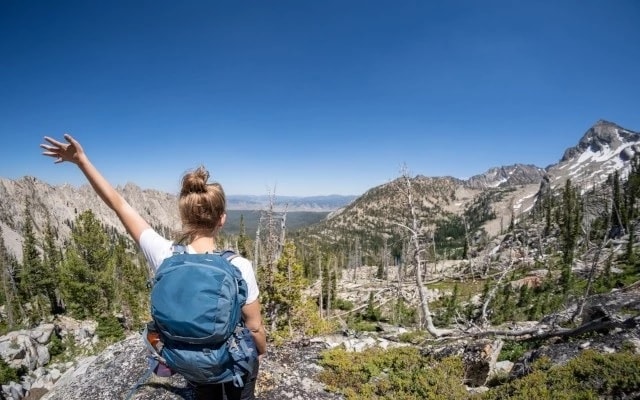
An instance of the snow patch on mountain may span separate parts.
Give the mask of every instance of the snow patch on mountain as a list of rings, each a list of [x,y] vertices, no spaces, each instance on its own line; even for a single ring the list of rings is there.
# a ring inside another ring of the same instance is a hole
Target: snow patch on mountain
[[[566,180],[570,178],[573,185],[580,188],[583,193],[603,182],[617,170],[621,178],[626,177],[632,167],[630,162],[636,154],[640,153],[640,134],[621,127],[608,121],[600,120],[584,134],[577,146],[567,149],[559,163],[548,167],[547,171],[553,188],[558,188],[565,184]]]

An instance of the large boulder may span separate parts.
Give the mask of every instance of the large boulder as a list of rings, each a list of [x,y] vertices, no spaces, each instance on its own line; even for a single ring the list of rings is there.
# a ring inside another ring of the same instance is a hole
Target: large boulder
[[[35,339],[31,331],[20,330],[12,332],[0,337],[0,357],[6,361],[10,367],[17,369],[23,367],[30,371],[35,370],[36,368],[44,366],[49,363],[50,359],[48,348],[37,339],[41,339],[45,334],[42,330],[35,332]]]

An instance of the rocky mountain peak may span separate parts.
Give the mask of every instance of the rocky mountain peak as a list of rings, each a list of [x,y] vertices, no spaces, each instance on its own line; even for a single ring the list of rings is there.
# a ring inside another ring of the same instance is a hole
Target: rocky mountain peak
[[[592,127],[587,130],[577,145],[566,150],[560,162],[568,161],[580,154],[588,150],[594,153],[600,152],[606,149],[616,149],[628,143],[634,143],[640,141],[640,133],[634,132],[621,127],[614,123],[604,120],[599,120]]]
[[[466,186],[471,188],[480,189],[495,187],[505,187],[521,185],[534,184],[539,183],[545,174],[544,169],[530,164],[514,164],[507,166],[501,166],[492,168],[481,174],[473,176],[466,181]]]
[[[560,162],[547,168],[550,186],[554,188],[564,185],[567,179],[571,179],[572,183],[580,187],[583,192],[601,183],[617,170],[622,177],[627,174],[631,165],[630,161],[636,154],[640,153],[640,133],[626,129],[614,123],[603,120],[599,120],[596,124],[587,130],[577,145],[566,150]]]

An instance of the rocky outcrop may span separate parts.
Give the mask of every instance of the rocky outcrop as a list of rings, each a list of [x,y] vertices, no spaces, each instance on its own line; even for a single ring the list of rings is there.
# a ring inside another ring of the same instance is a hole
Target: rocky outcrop
[[[80,360],[75,368],[69,370],[61,376],[53,388],[43,396],[42,400],[96,400],[100,399],[185,400],[193,399],[193,393],[187,382],[179,375],[165,378],[147,374],[146,350],[137,334],[109,347],[97,357],[88,357]],[[302,399],[306,400],[343,399],[341,395],[326,391],[323,384],[318,381],[318,375],[323,369],[319,364],[320,352],[332,347],[342,346],[346,351],[364,351],[373,347],[386,348],[409,345],[388,340],[373,334],[357,334],[353,332],[294,342],[272,349],[261,365],[256,391],[261,400]],[[478,340],[447,346],[438,346],[425,350],[425,354],[435,354],[440,356],[461,355],[469,380],[469,386],[482,386],[496,367],[496,361],[503,343],[499,340]]]
[[[69,370],[58,379],[52,390],[41,398],[45,400],[72,400],[123,399],[129,396],[133,399],[186,400],[194,398],[192,392],[186,381],[179,375],[165,378],[152,375],[147,378],[147,354],[139,334],[135,334],[120,342],[109,347],[97,357],[88,357],[80,360],[74,368]],[[342,346],[349,351],[363,351],[374,346],[386,348],[403,345],[374,335],[356,335],[352,332],[348,334],[339,334],[294,342],[272,349],[262,362],[256,390],[261,400],[299,399],[303,400],[342,399],[340,395],[327,392],[317,376],[322,369],[319,363],[320,353],[328,348]]]
[[[14,368],[24,367],[28,372],[20,382],[12,382],[2,386],[1,398],[11,400],[30,399],[68,400],[79,399],[87,400],[98,399],[143,399],[171,400],[176,399],[187,400],[193,398],[192,390],[180,375],[164,378],[153,375],[148,376],[147,353],[139,334],[133,334],[124,340],[110,346],[96,356],[85,356],[64,364],[49,364],[49,354],[46,348],[55,332],[73,340],[79,348],[89,349],[96,342],[95,325],[92,321],[82,322],[66,318],[56,324],[47,324],[34,329],[13,332],[0,338],[0,356],[9,361]],[[324,391],[324,385],[317,380],[317,373],[322,370],[318,362],[320,352],[330,347],[343,345],[348,348],[361,350],[371,346],[389,347],[394,344],[384,339],[364,338],[360,340],[351,336],[338,335],[330,340],[307,340],[272,349],[262,363],[257,386],[257,392],[262,400],[299,399],[319,400],[324,399],[340,399],[341,396]]]
[[[476,175],[468,179],[464,184],[471,188],[480,189],[498,187],[509,187],[514,186],[540,183],[545,174],[545,170],[534,165],[516,164],[515,165],[496,167],[490,169],[482,174]]]
[[[10,367],[15,369],[24,368],[28,370],[34,370],[48,364],[50,360],[50,355],[46,345],[49,341],[52,334],[55,328],[53,324],[45,324],[31,331],[23,330],[11,332],[4,336],[0,337],[0,357],[8,363]]]

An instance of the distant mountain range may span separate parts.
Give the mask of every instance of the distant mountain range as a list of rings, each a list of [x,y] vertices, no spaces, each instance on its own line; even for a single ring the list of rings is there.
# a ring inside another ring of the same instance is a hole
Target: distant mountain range
[[[492,198],[490,205],[498,216],[484,224],[488,233],[497,233],[504,220],[524,213],[533,206],[542,187],[559,188],[568,179],[584,191],[603,181],[617,169],[624,177],[630,166],[630,161],[640,150],[640,134],[607,121],[601,120],[588,130],[574,147],[565,150],[559,162],[543,168],[527,164],[499,166],[465,180],[449,177],[428,177],[419,175],[412,178],[421,215],[432,220],[461,213],[491,191],[500,191],[500,195]],[[113,212],[104,205],[88,185],[77,187],[67,185],[53,186],[34,177],[24,177],[17,180],[0,178],[0,226],[5,243],[9,250],[18,256],[21,252],[25,205],[27,198],[37,234],[41,235],[48,217],[58,233],[58,239],[61,244],[70,236],[70,224],[78,213],[90,208],[104,225],[124,233],[124,229]],[[274,208],[291,212],[313,212],[319,214],[309,217],[300,215],[300,224],[311,223],[330,235],[340,232],[370,230],[379,230],[382,225],[402,213],[397,199],[397,180],[370,189],[360,197],[335,195],[306,197],[276,196]],[[134,183],[116,188],[153,226],[171,229],[179,226],[175,195],[155,190],[143,190]],[[268,196],[229,195],[228,210],[233,211],[235,224],[243,210],[247,211],[245,218],[267,208],[269,201]]]
[[[274,207],[280,210],[297,211],[309,211],[328,212],[333,211],[345,206],[358,197],[354,195],[349,196],[341,195],[329,195],[325,196],[309,196],[305,197],[287,196],[274,196]],[[227,195],[227,208],[230,210],[263,210],[269,207],[270,197],[266,195],[256,196],[258,195]]]

